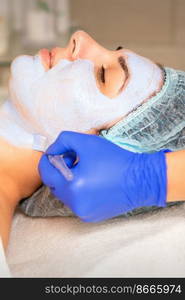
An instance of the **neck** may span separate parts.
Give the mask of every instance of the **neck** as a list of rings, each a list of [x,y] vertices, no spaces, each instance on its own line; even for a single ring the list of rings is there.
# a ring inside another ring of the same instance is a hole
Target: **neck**
[[[39,187],[41,183],[37,168],[41,153],[35,151],[17,147],[13,146],[6,141],[0,137],[0,183],[1,181],[0,190],[0,209],[1,213],[0,224],[0,234],[5,248],[8,244],[8,238],[11,225],[11,221],[16,207],[20,200],[24,198],[28,197]]]
[[[40,152],[28,149],[22,148],[17,147],[10,144],[7,141],[0,137],[0,175],[1,181],[0,192],[1,198],[5,199],[12,205],[16,205],[20,200],[29,196],[40,186],[41,182],[40,177],[38,171],[38,163],[42,153]]]

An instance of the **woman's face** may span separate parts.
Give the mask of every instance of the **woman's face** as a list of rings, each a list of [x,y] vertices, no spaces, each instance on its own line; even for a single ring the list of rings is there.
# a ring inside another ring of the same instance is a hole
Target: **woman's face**
[[[119,49],[111,51],[101,46],[86,33],[82,31],[78,31],[72,35],[68,44],[65,48],[61,48],[57,47],[51,50],[43,49],[34,57],[28,56],[20,56],[13,61],[11,68],[10,91],[10,97],[16,108],[24,119],[32,129],[35,132],[48,137],[51,142],[63,130],[69,130],[86,132],[92,129],[108,128],[114,124],[121,118],[128,114],[132,110],[143,101],[150,97],[160,89],[162,84],[162,76],[160,68],[151,61],[126,49]]]
[[[92,61],[94,65],[94,74],[96,81],[98,87],[102,93],[108,97],[113,98],[117,96],[120,92],[122,88],[126,86],[126,83],[128,79],[128,69],[126,64],[123,55],[122,47],[118,47],[119,50],[111,51],[103,47],[99,44],[89,35],[83,31],[77,31],[72,35],[68,44],[65,48],[61,48],[57,47],[53,49],[49,53],[47,49],[42,49],[39,53],[41,57],[44,66],[47,71],[52,68],[58,64],[61,59],[66,59],[70,61],[74,61],[78,59],[86,59]]]

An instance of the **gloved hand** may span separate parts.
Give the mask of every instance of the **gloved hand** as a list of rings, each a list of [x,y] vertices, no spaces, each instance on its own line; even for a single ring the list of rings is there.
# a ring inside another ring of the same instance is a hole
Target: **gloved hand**
[[[102,137],[66,131],[60,134],[56,141],[51,145],[41,159],[39,165],[39,169],[41,177],[44,183],[50,187],[54,195],[67,205],[81,220],[89,222],[95,222],[104,220],[130,211],[143,206],[166,206],[166,162],[165,153],[162,151],[152,154],[144,154],[133,153],[123,149]],[[73,181],[67,181],[64,177],[48,160],[48,155],[54,155],[63,154],[69,151],[69,156],[67,162],[74,176]],[[74,162],[74,151],[79,160],[78,164],[73,164]]]

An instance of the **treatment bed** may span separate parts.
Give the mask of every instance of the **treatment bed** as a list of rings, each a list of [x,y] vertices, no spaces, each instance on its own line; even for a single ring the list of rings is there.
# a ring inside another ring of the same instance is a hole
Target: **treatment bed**
[[[59,217],[37,218],[29,217],[25,215],[18,209],[14,217],[7,255],[7,260],[13,277],[110,277],[185,277],[185,202],[181,204],[135,215],[127,217],[119,217],[103,222],[95,224],[91,223],[84,223],[75,217]]]

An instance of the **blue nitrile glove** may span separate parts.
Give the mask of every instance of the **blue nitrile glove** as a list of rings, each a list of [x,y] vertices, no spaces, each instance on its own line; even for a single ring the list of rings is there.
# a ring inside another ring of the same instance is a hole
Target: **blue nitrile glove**
[[[50,187],[54,195],[67,205],[81,220],[89,222],[96,222],[117,216],[143,206],[166,206],[166,164],[165,153],[162,151],[152,154],[144,154],[133,153],[123,149],[102,137],[66,131],[60,134],[56,141],[51,145],[41,159],[39,165],[40,174],[44,183]],[[68,157],[68,164],[74,176],[73,181],[67,181],[64,177],[49,161],[47,155],[56,155],[65,153],[67,152],[75,152],[80,162],[73,165],[74,160],[74,156]]]

